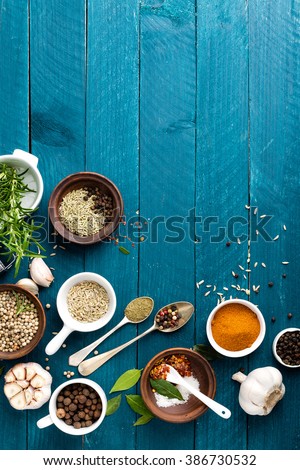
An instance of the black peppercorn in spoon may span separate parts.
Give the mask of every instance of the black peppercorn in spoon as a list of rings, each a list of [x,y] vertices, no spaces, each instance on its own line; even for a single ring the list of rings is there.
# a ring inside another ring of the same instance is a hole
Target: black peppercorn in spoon
[[[194,313],[194,307],[191,303],[183,301],[175,302],[160,309],[158,313],[165,309],[168,310],[175,306],[180,316],[178,324],[168,328],[161,329],[156,319],[156,313],[153,326],[141,334],[129,341],[118,347],[106,352],[99,355],[86,360],[80,363],[78,369],[81,375],[86,376],[90,374],[100,367],[111,358],[125,348],[146,335],[151,332],[157,330],[163,333],[169,333],[173,332],[177,330],[186,324]]]

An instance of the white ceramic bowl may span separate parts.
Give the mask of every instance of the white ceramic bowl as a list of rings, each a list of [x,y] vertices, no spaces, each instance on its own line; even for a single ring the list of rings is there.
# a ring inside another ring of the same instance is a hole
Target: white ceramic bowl
[[[41,429],[49,426],[53,424],[59,429],[64,432],[68,434],[75,435],[82,435],[90,433],[99,427],[105,417],[107,408],[107,399],[105,393],[101,387],[95,382],[89,379],[78,378],[66,381],[58,387],[54,391],[49,402],[49,414],[37,421],[37,426]],[[56,411],[57,409],[56,404],[57,398],[61,390],[67,386],[74,383],[83,384],[88,385],[94,389],[99,395],[102,403],[102,409],[100,417],[91,426],[83,428],[76,429],[72,426],[68,425],[61,419],[56,416]]]
[[[53,355],[60,347],[68,335],[74,331],[85,332],[95,331],[103,327],[110,321],[114,314],[116,309],[116,294],[110,282],[100,275],[92,272],[82,272],[71,277],[65,281],[59,290],[57,296],[57,306],[58,312],[64,324],[62,329],[60,331],[47,345],[45,351],[47,355]],[[67,296],[69,291],[74,285],[84,281],[93,281],[104,287],[108,294],[109,302],[108,311],[99,319],[95,321],[86,323],[80,322],[73,318],[69,312],[67,302]]]
[[[283,334],[287,332],[300,331],[300,329],[295,327],[290,327],[292,328],[287,328],[280,331],[276,336],[273,341],[272,348],[273,354],[276,359],[278,362],[286,367],[293,369],[298,368],[300,367],[300,365],[289,365],[283,362],[279,355],[277,354],[276,349],[277,343],[279,339]]]
[[[37,167],[38,163],[38,158],[30,153],[23,151],[17,148],[12,155],[6,155],[0,156],[0,163],[4,163],[17,169],[18,173],[28,170],[24,177],[24,182],[35,192],[26,193],[22,201],[22,207],[29,209],[36,209],[40,203],[43,193],[44,187],[42,178],[40,173]]]
[[[214,308],[210,314],[207,320],[206,329],[207,336],[210,343],[213,348],[218,352],[224,356],[235,358],[243,357],[250,354],[258,348],[262,342],[265,336],[266,327],[264,318],[261,312],[255,305],[248,301],[241,299],[231,299],[233,300],[228,300],[221,303]],[[218,311],[227,304],[240,304],[246,306],[250,309],[256,314],[260,324],[260,332],[257,338],[254,342],[251,347],[241,350],[237,351],[233,351],[227,350],[218,345],[214,339],[212,333],[211,325],[213,318],[217,311]]]

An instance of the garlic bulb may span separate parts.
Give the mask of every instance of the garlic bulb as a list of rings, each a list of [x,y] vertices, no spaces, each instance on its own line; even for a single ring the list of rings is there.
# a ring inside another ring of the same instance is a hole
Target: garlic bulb
[[[49,400],[51,393],[52,376],[37,363],[32,362],[30,363],[20,363],[11,368],[6,374],[4,378],[5,379],[4,392],[9,401],[11,406],[17,410],[32,409],[40,408],[43,404]]]
[[[22,278],[24,279],[20,279],[16,284],[17,285],[25,289],[26,289],[36,296],[38,296],[39,292],[39,289],[37,284],[31,279],[27,278]]]
[[[238,372],[232,376],[232,379],[241,383],[239,395],[239,402],[242,409],[250,415],[268,415],[272,410],[279,400],[281,400],[285,392],[285,387],[282,381],[282,376],[279,370],[273,367],[265,367],[256,369],[251,372],[247,376],[241,372]]]
[[[31,263],[30,266],[30,273],[31,277],[35,283],[43,287],[49,287],[52,282],[54,278],[51,271],[47,265],[42,258],[34,258]]]

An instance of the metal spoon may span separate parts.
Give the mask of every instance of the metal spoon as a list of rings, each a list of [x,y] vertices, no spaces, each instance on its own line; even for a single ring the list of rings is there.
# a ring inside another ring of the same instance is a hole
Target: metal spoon
[[[178,311],[181,315],[177,326],[164,329],[160,330],[155,318],[153,326],[138,336],[118,347],[94,357],[84,361],[79,365],[78,369],[81,375],[86,376],[90,374],[100,367],[111,358],[125,348],[141,338],[146,335],[153,331],[157,330],[163,333],[171,333],[177,330],[186,324],[189,320],[194,312],[194,307],[191,303],[183,301],[174,302],[161,308],[159,312],[163,309],[167,309],[174,305],[175,305]]]
[[[132,300],[127,306],[124,311],[125,315],[124,317],[117,325],[104,335],[92,343],[78,351],[69,357],[69,366],[77,366],[84,360],[87,355],[91,352],[101,343],[117,330],[128,323],[133,323],[135,324],[140,323],[147,319],[152,312],[154,304],[154,300],[150,297],[144,296],[137,298],[140,299],[150,299],[152,303],[152,307],[149,313],[146,317],[139,321],[134,322],[134,321],[128,319],[126,315],[126,311],[130,304],[136,300],[136,299]]]
[[[213,400],[195,388],[185,381],[177,371],[172,366],[168,365],[169,370],[166,374],[165,380],[166,380],[174,384],[182,385],[207,406],[211,409],[217,414],[223,418],[226,419],[230,418],[231,414],[231,411],[222,405]]]

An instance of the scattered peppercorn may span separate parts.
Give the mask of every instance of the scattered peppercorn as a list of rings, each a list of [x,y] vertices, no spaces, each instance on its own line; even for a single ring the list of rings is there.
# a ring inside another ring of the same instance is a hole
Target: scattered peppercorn
[[[274,283],[273,282],[269,282],[268,285],[269,287],[273,287]]]
[[[283,278],[286,278],[287,276],[284,272],[282,275]]]
[[[58,418],[63,419],[66,424],[72,426],[76,429],[79,429],[83,427],[88,427],[98,420],[101,415],[102,407],[102,403],[99,395],[92,387],[79,383],[74,383],[63,388],[57,398],[56,404],[57,408],[56,414]]]
[[[227,248],[228,247],[232,244],[228,241],[226,243]]]
[[[289,318],[287,319],[291,319],[293,317],[292,313],[288,313],[287,317]]]
[[[271,320],[273,324],[276,320],[277,319],[273,316],[271,319]]]
[[[280,358],[285,364],[293,366],[300,365],[300,331],[287,331],[281,335],[277,342],[276,348],[276,352]]]

